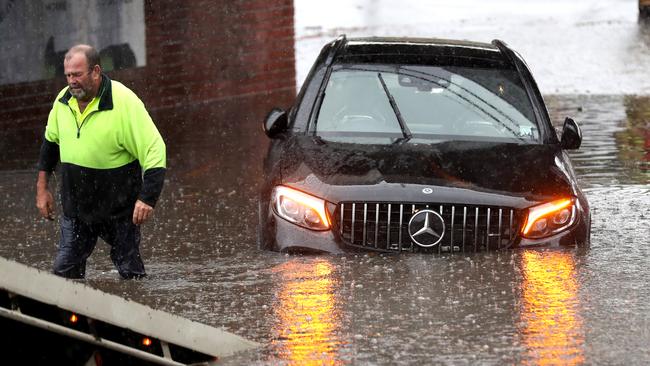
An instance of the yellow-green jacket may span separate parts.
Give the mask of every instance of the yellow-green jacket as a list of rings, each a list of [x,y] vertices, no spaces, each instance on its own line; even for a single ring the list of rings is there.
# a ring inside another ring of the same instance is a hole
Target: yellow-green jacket
[[[39,160],[39,170],[52,172],[60,159],[61,165],[61,196],[64,215],[79,218],[86,222],[97,222],[131,216],[137,198],[154,207],[161,192],[166,168],[166,150],[164,142],[141,100],[128,87],[103,75],[98,94],[81,113],[68,88],[64,88],[57,97],[50,112]]]

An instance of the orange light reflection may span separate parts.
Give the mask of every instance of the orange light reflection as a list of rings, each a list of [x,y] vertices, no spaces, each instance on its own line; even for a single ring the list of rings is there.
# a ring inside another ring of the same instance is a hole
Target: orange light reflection
[[[338,350],[340,342],[336,334],[339,324],[334,293],[336,282],[332,278],[332,264],[325,260],[320,259],[306,262],[297,260],[285,263],[274,270],[281,271],[283,283],[278,295],[279,301],[274,310],[278,319],[275,339],[272,343],[277,352],[276,357],[287,361],[289,365],[336,365],[341,363],[338,359]]]
[[[580,306],[577,295],[578,288],[573,253],[527,251],[523,253],[522,264],[524,278],[523,287],[523,307],[521,315],[523,326],[523,341],[528,351],[526,364],[547,365],[575,365],[584,363],[584,332],[582,326],[582,320],[579,315]]]

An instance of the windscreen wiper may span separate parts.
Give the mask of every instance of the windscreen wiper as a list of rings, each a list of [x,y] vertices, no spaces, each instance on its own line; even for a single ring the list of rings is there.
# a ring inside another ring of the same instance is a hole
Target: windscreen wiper
[[[377,73],[378,77],[382,85],[383,89],[389,100],[391,106],[397,119],[404,137],[399,142],[407,141],[412,138],[412,133],[408,128],[394,99],[393,95],[389,91],[383,78],[381,73]]]

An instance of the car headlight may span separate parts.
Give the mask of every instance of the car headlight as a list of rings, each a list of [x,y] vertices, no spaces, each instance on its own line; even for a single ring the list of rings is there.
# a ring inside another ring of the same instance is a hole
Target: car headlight
[[[283,186],[278,186],[273,189],[272,196],[272,202],[275,212],[281,217],[291,222],[309,229],[316,230],[328,230],[330,227],[330,222],[326,210],[326,202],[321,199],[291,188]]]
[[[528,211],[527,218],[521,232],[523,237],[535,239],[547,237],[562,231],[570,226],[574,223],[576,215],[575,203],[573,199],[562,199],[532,207]]]

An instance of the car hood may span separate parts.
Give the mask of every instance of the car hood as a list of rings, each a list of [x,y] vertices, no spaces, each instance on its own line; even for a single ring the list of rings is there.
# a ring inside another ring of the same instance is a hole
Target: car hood
[[[526,207],[536,202],[574,195],[576,188],[570,183],[575,181],[567,156],[557,145],[525,145],[493,142],[457,141],[432,144],[412,144],[374,145],[325,142],[311,137],[295,136],[286,141],[281,164],[282,184],[297,188],[336,203],[343,201],[421,202],[425,201],[505,205],[513,207]],[[434,191],[428,196],[422,195],[424,188]]]

